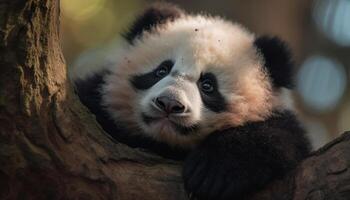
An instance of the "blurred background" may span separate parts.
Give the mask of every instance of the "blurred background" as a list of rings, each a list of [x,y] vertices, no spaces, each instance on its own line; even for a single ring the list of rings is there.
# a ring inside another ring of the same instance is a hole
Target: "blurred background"
[[[295,96],[296,104],[306,125],[315,148],[319,147],[346,130],[350,130],[350,21],[350,0],[218,0],[214,1],[208,0],[175,0],[170,2],[176,3],[189,12],[199,12],[222,16],[228,19],[242,24],[254,33],[263,34],[278,35],[290,44],[297,66],[297,84]],[[130,0],[126,1],[116,0],[61,0],[62,15],[61,32],[63,50],[68,66],[79,64],[99,64],[114,53],[121,39],[119,33],[125,31],[136,16],[143,8],[153,1],[139,0]]]

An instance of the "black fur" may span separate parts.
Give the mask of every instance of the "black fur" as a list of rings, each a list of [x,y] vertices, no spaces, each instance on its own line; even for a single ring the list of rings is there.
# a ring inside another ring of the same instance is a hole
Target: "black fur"
[[[262,122],[249,123],[241,127],[231,128],[221,131],[217,131],[209,135],[202,144],[187,157],[184,165],[183,176],[186,190],[194,196],[200,199],[211,199],[215,200],[224,199],[244,199],[254,192],[264,187],[268,182],[281,177],[288,171],[294,168],[298,162],[305,158],[310,150],[310,146],[305,137],[304,130],[291,112],[286,111]]]
[[[202,75],[199,80],[198,83],[199,84],[206,79],[210,79],[212,84],[213,84],[214,90],[213,92],[209,93],[201,92],[201,97],[203,102],[206,107],[214,112],[216,112],[218,113],[226,110],[227,106],[225,99],[219,91],[218,86],[219,88],[215,75],[211,73],[207,73],[203,75]]]
[[[104,83],[104,76],[110,72],[106,71],[100,71],[102,72],[95,73],[95,75],[83,80],[79,80],[79,79],[75,81],[75,89],[82,103],[89,108],[89,109],[95,116],[97,121],[107,133],[113,137],[117,141],[128,145],[134,148],[141,148],[155,152],[157,154],[167,158],[176,159],[174,160],[184,159],[188,152],[187,150],[183,149],[176,148],[160,142],[155,141],[148,137],[144,136],[146,134],[139,134],[139,136],[132,134],[126,129],[124,125],[120,123],[118,124],[113,121],[110,116],[101,105],[101,95],[100,91],[101,87]]]
[[[254,44],[263,57],[265,62],[265,66],[270,75],[273,82],[274,86],[279,87],[293,88],[293,66],[294,64],[291,58],[291,54],[289,49],[287,45],[283,41],[276,37],[265,36],[261,36],[255,40]]]
[[[181,16],[184,12],[180,9],[172,4],[166,3],[162,2],[164,3],[157,3],[152,5],[142,14],[137,18],[129,30],[129,31],[124,34],[123,35],[126,40],[131,44],[133,44],[133,41],[137,38],[141,36],[144,31],[149,31],[154,27],[165,23],[169,20],[173,20]]]
[[[91,112],[95,114],[96,116],[100,116],[102,117],[98,119],[98,121],[102,126],[110,124],[109,117],[107,113],[105,113],[101,107],[101,96],[100,92],[101,86],[105,83],[103,79],[105,75],[109,73],[109,71],[105,70],[98,72],[88,78],[84,79],[78,79],[74,80],[75,90],[77,93],[82,103],[89,108]]]
[[[157,68],[152,71],[145,74],[137,75],[133,76],[130,80],[131,83],[135,89],[142,90],[146,90],[150,88],[164,77],[157,77],[156,72],[160,67],[167,67],[169,72],[170,72],[174,64],[174,62],[170,60],[165,60],[167,61],[162,62]]]

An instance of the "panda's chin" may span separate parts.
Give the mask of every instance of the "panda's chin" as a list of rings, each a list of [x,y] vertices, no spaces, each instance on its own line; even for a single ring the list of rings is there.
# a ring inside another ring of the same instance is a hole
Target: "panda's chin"
[[[199,126],[195,124],[194,125],[186,126],[180,124],[175,122],[168,117],[153,117],[149,116],[144,113],[142,115],[142,119],[144,123],[148,127],[152,129],[157,132],[174,132],[181,135],[189,135],[194,133],[198,130]]]

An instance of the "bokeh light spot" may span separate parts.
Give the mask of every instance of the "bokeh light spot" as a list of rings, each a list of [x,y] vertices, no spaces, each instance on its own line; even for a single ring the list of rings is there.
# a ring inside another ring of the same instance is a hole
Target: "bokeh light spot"
[[[126,30],[131,22],[143,6],[142,1],[138,0],[131,0],[127,1],[117,0],[77,0],[71,1],[65,0],[61,0],[62,15],[61,32],[63,36],[63,41],[62,45],[65,53],[65,57],[67,61],[68,65],[72,64],[77,56],[86,49],[97,48],[107,45],[116,38],[121,39],[120,34]]]
[[[336,61],[326,57],[318,56],[314,56],[309,58],[304,62],[299,71],[297,77],[297,88],[303,100],[308,107],[316,111],[320,112],[332,110],[335,106],[336,107],[344,92],[346,87],[346,75],[344,67]]]
[[[313,17],[317,25],[321,30],[325,34],[339,45],[344,46],[350,46],[350,0],[316,0],[313,12]]]
[[[90,18],[95,16],[104,6],[105,2],[105,0],[61,0],[62,13],[65,17],[70,18],[76,21],[84,21],[90,19]]]

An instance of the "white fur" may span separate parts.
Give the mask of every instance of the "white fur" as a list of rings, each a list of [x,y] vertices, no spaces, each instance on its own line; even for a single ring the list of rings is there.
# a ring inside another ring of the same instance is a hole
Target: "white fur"
[[[150,33],[145,33],[142,37],[119,53],[120,60],[115,64],[111,75],[106,77],[106,84],[103,90],[103,103],[107,108],[113,119],[126,123],[133,133],[144,133],[154,138],[168,143],[172,145],[181,145],[187,147],[194,145],[212,131],[226,127],[241,125],[248,121],[258,121],[270,116],[272,108],[280,105],[279,94],[272,90],[271,81],[263,69],[261,59],[253,46],[254,35],[238,24],[233,24],[222,19],[203,16],[187,16],[161,26]],[[158,114],[151,108],[151,99],[164,92],[170,92],[183,101],[193,111],[181,120],[181,124],[188,125],[199,123],[201,127],[197,133],[186,135],[177,134],[165,119],[151,125],[146,125],[141,119],[141,113]],[[220,92],[229,103],[227,111],[220,113],[213,112],[203,106],[197,84],[200,73],[211,72],[217,77]],[[169,75],[160,81],[151,88],[145,91],[138,91],[132,88],[129,80],[132,76],[149,72],[156,68],[162,62],[169,59],[175,61],[172,71],[177,71],[182,75],[173,77]],[[186,79],[182,77],[191,77]]]

